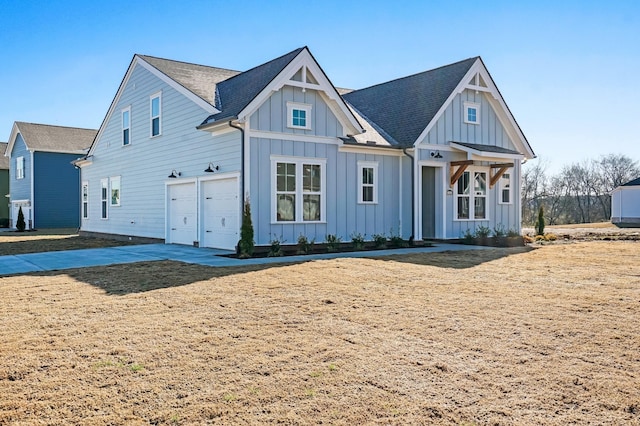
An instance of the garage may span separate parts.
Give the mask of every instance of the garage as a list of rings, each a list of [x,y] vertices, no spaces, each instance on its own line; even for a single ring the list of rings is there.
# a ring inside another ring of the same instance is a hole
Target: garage
[[[197,239],[197,207],[196,186],[195,182],[169,185],[167,188],[168,198],[168,220],[167,243],[192,245]]]
[[[234,177],[214,180],[203,181],[201,194],[203,215],[202,220],[202,246],[216,248],[234,250],[239,238],[239,215],[240,207],[238,195],[238,179]]]

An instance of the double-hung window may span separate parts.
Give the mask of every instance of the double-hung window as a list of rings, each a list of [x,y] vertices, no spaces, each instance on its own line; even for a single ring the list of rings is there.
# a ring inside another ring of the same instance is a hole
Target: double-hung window
[[[480,120],[480,104],[471,102],[464,102],[464,107],[463,111],[464,117],[464,122],[470,124],[479,124]]]
[[[21,156],[16,158],[16,179],[23,179],[25,175],[25,160],[23,156]]]
[[[88,182],[84,181],[86,182],[82,182],[82,218],[84,219],[88,219],[89,215],[89,186]]]
[[[370,162],[360,161],[357,163],[358,167],[358,203],[371,204],[377,203],[378,181],[379,180],[378,173],[378,162]]]
[[[102,179],[101,182],[101,218],[103,219],[107,219],[108,217],[108,179]]]
[[[458,180],[456,186],[456,203],[457,213],[456,218],[459,220],[482,220],[487,219],[487,173],[483,171],[465,171]]]
[[[312,105],[292,102],[287,102],[287,127],[295,129],[311,130],[311,115]]]
[[[158,93],[150,96],[150,137],[154,137],[161,134],[161,93]]]
[[[512,204],[511,189],[511,176],[509,173],[505,173],[500,177],[499,184],[499,204]]]
[[[131,107],[127,107],[121,111],[122,136],[122,145],[125,146],[129,145],[131,141],[130,140],[131,116]]]
[[[121,193],[121,189],[120,182],[121,181],[120,176],[115,177],[110,177],[110,206],[120,206]]]
[[[273,222],[319,222],[324,220],[325,200],[325,167],[326,161],[322,159],[312,159],[289,157],[272,157],[272,181],[274,205],[272,218]]]

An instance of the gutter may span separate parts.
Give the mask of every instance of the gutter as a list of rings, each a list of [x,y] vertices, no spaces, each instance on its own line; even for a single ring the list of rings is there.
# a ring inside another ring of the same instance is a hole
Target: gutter
[[[415,163],[415,159],[412,155],[407,152],[407,147],[402,148],[403,153],[411,159],[411,225],[412,233],[410,239],[413,240],[415,236]]]
[[[244,171],[245,159],[245,132],[244,128],[233,123],[233,120],[229,120],[228,123],[230,127],[237,129],[241,132],[241,156],[240,171],[241,187],[241,191],[243,198],[243,208],[244,210],[245,196],[245,175]]]

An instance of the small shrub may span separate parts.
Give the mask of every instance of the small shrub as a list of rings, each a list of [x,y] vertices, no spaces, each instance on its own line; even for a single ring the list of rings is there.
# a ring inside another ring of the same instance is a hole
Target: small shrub
[[[350,236],[354,251],[360,251],[364,249],[365,239],[366,235],[363,235],[360,233],[353,232]]]
[[[539,235],[544,235],[545,222],[544,217],[544,213],[543,206],[540,206],[538,214],[538,218],[536,224],[535,223],[536,234]]]
[[[268,257],[279,257],[283,256],[282,247],[281,245],[285,242],[286,242],[281,235],[279,237],[274,235],[270,242],[270,248],[268,253]]]
[[[545,233],[545,240],[548,241],[556,241],[558,238],[556,234],[551,233],[547,233],[546,235]]]
[[[507,233],[507,237],[519,237],[520,235],[519,233],[512,228],[510,228]]]
[[[297,240],[298,246],[298,253],[300,254],[304,254],[306,255],[312,252],[313,246],[315,242],[315,239],[312,239],[310,242],[307,237],[301,234],[300,234]]]
[[[507,235],[507,233],[503,225],[502,224],[498,224],[494,227],[493,231],[493,235],[496,239],[503,238]]]
[[[405,247],[408,245],[406,243],[399,234],[395,234],[393,228],[390,229],[389,243],[390,242],[392,247],[396,248],[400,248]]]
[[[254,231],[252,223],[249,198],[245,199],[242,220],[240,242],[239,240],[238,247],[239,257],[244,258],[250,258],[253,254],[255,245],[254,236]]]
[[[478,238],[487,238],[489,235],[491,231],[490,228],[487,227],[483,225],[476,227],[476,229],[475,236]]]
[[[535,238],[528,235],[523,236],[524,243],[533,243],[535,240]]]
[[[325,238],[328,253],[329,252],[334,252],[338,251],[341,241],[341,237],[338,237],[334,234],[327,234]]]
[[[463,235],[462,238],[464,244],[468,244],[469,245],[474,244],[475,240],[475,236],[471,231],[470,229],[467,229]]]
[[[19,208],[18,215],[16,223],[16,229],[20,232],[21,232],[25,231],[26,227],[26,225],[23,212],[21,206]]]
[[[374,244],[375,248],[379,249],[384,248],[386,248],[387,242],[387,237],[383,234],[373,234],[372,237]]]

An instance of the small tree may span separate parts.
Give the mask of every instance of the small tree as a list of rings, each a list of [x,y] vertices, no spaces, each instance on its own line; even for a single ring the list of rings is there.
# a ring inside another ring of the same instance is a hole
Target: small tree
[[[537,221],[535,225],[537,235],[544,235],[545,222],[543,206],[540,206],[538,213],[538,217]]]
[[[239,255],[240,257],[245,258],[251,257],[254,251],[255,242],[254,239],[254,231],[252,223],[251,215],[250,202],[248,198],[246,198],[244,204],[240,240],[238,245]]]
[[[19,232],[23,232],[26,228],[26,225],[23,212],[21,206],[19,208],[18,215],[16,223],[16,228]]]

